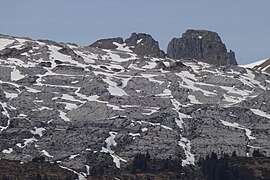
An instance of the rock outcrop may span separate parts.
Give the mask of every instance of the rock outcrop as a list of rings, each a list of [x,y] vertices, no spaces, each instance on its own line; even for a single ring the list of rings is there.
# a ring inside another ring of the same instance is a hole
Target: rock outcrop
[[[165,57],[165,53],[161,50],[160,50],[158,42],[154,40],[152,36],[148,34],[142,33],[132,33],[131,37],[125,40],[126,45],[130,47],[130,49],[134,51],[137,54],[142,56],[146,55],[154,57],[158,57],[163,58]]]
[[[168,45],[167,52],[168,57],[175,59],[190,58],[205,62],[216,65],[237,65],[235,58],[235,53],[232,51],[227,52],[226,46],[222,41],[218,34],[214,32],[203,30],[187,30],[182,36],[181,38],[173,38]]]
[[[121,50],[121,48],[123,49],[127,49],[132,51],[138,55],[142,56],[146,56],[163,58],[166,56],[165,55],[164,51],[160,50],[158,42],[154,39],[151,35],[143,33],[132,33],[131,37],[127,38],[124,42],[122,38],[119,38],[121,37],[115,38],[101,39],[90,45],[90,47],[105,49],[116,50],[116,49]]]

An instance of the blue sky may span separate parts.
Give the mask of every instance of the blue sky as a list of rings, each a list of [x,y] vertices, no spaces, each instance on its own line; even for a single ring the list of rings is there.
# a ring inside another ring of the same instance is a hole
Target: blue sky
[[[159,43],[162,49],[166,51],[168,42],[174,37],[180,37],[183,32],[187,29],[205,29],[214,31],[219,33],[228,50],[231,49],[235,51],[237,60],[239,64],[243,64],[270,57],[270,50],[269,46],[270,38],[270,0],[264,0],[176,0],[82,0],[48,0],[44,1],[38,0],[1,0],[0,13],[0,33],[5,34],[19,36],[26,36],[35,39],[50,39],[65,42],[73,42],[82,45],[88,45],[98,39],[112,37],[119,37],[128,38],[132,32],[142,32],[151,34]]]

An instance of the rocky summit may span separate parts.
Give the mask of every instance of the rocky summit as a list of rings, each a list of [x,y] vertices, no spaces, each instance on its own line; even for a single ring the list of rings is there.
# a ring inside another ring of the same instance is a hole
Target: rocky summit
[[[208,63],[216,65],[236,65],[237,63],[235,57],[235,53],[232,51],[227,52],[226,46],[222,41],[218,34],[214,32],[203,30],[187,30],[182,36],[181,38],[173,38],[168,45],[167,52],[168,57],[175,59],[187,58],[191,58],[199,60]]]
[[[103,39],[99,40],[94,43],[90,45],[90,47],[94,47],[106,49],[112,49],[116,50],[118,48],[119,50],[119,45],[124,48],[132,50],[132,52],[136,53],[139,56],[148,56],[162,58],[166,57],[164,51],[160,50],[158,42],[156,40],[155,41],[151,35],[143,33],[132,33],[131,37],[127,38],[124,42],[123,38],[117,37],[119,38],[113,38]]]
[[[205,157],[213,152],[220,156],[225,153],[249,158],[256,149],[265,156],[270,156],[270,90],[270,75],[258,70],[237,66],[232,52],[228,54],[224,45],[217,34],[211,32],[190,30],[186,32],[181,39],[175,39],[169,44],[168,53],[169,58],[164,56],[159,49],[156,42],[149,36],[144,34],[134,34],[125,41],[120,38],[98,41],[90,46],[79,46],[75,44],[61,43],[48,40],[37,40],[1,35],[0,40],[0,158],[12,161],[23,163],[42,161],[55,164],[64,169],[77,174],[81,180],[98,173],[116,174],[137,164],[142,164],[142,159],[151,159],[153,168],[159,169],[155,162],[160,162],[168,167],[190,168],[181,173],[176,179],[185,175],[184,179],[196,179],[192,171],[196,170],[198,160]],[[213,63],[214,59],[217,64],[226,66],[218,66]],[[171,167],[169,162],[173,162]]]

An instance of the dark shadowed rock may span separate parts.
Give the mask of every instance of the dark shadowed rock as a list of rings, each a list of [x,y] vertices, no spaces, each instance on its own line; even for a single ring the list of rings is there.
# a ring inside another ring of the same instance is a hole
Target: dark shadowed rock
[[[165,53],[161,50],[160,50],[158,42],[154,40],[152,36],[148,34],[140,33],[132,33],[131,37],[125,40],[126,45],[130,47],[130,49],[134,51],[136,54],[144,56],[145,55],[151,56],[154,57],[159,57],[163,58],[165,57]]]
[[[37,65],[44,67],[51,67],[52,62],[51,64],[51,62],[50,62],[45,61],[41,62]]]
[[[117,38],[113,38],[103,39],[99,40],[89,46],[92,47],[97,48],[108,49],[116,49],[118,46],[113,43],[123,44],[123,39],[119,37]]]
[[[0,57],[5,59],[8,58],[21,58],[22,55],[20,55],[26,52],[27,52],[33,48],[29,46],[26,46],[20,49],[14,48],[6,48],[0,51]]]
[[[173,38],[170,42],[167,49],[167,53],[168,57],[175,59],[187,58],[191,58],[212,64],[219,65],[226,65],[230,64],[233,65],[237,65],[234,52],[232,51],[227,52],[226,46],[222,41],[218,34],[214,32],[203,30],[187,30],[182,36],[181,38]]]
[[[35,81],[40,77],[36,76],[27,76],[17,81],[18,84],[23,85],[31,85],[37,82]]]

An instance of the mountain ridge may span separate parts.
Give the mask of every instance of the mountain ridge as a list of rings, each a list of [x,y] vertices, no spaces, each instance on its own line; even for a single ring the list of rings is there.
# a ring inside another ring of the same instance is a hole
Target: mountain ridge
[[[1,99],[0,130],[0,158],[28,162],[42,155],[46,161],[57,163],[61,166],[82,174],[86,177],[95,166],[102,166],[105,171],[116,171],[129,165],[137,153],[149,153],[152,158],[165,159],[180,159],[182,166],[187,167],[195,165],[200,157],[204,157],[213,151],[219,154],[226,153],[231,154],[235,151],[240,156],[250,156],[254,150],[260,149],[264,155],[269,156],[269,131],[270,107],[269,100],[270,76],[257,70],[249,69],[234,65],[219,66],[187,58],[180,59],[160,58],[138,54],[128,47],[114,40],[110,43],[116,46],[112,49],[105,49],[88,46],[60,43],[48,40],[34,40],[21,38],[0,36],[0,95]]]

